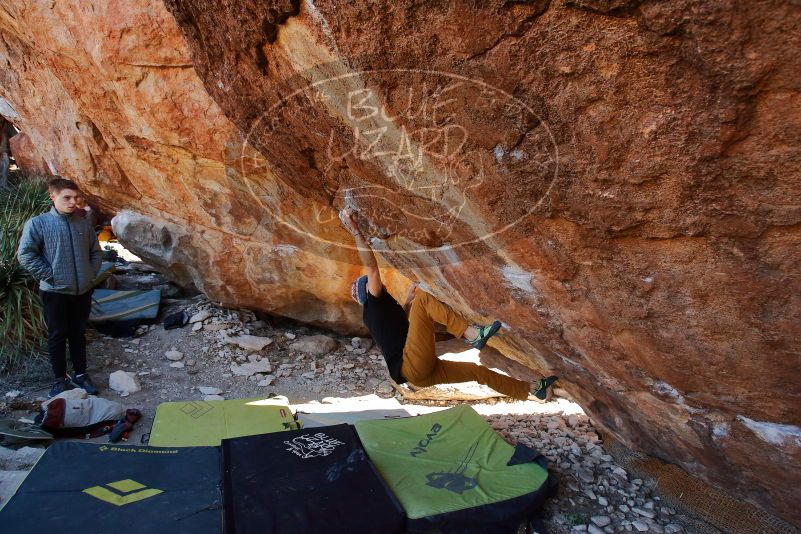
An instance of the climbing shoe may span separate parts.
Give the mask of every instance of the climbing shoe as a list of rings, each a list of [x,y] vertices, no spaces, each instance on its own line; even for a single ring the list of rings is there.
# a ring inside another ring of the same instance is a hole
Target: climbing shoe
[[[136,422],[140,420],[142,415],[138,409],[127,409],[124,417],[115,424],[109,436],[109,442],[114,443],[120,441],[120,440],[127,441],[128,437]]]
[[[552,385],[558,380],[558,376],[548,376],[548,377],[539,379],[532,390],[532,394],[535,399],[544,402],[549,401],[552,395]]]
[[[481,350],[486,344],[490,337],[491,337],[497,333],[501,326],[501,322],[496,320],[491,325],[483,326],[474,325],[478,332],[476,339],[470,342],[470,345],[475,348]]]
[[[99,391],[93,383],[90,378],[87,374],[81,374],[70,377],[71,384],[75,387],[84,389],[88,395],[97,395]]]
[[[56,379],[48,395],[49,399],[65,391],[72,389],[74,387],[67,377]]]

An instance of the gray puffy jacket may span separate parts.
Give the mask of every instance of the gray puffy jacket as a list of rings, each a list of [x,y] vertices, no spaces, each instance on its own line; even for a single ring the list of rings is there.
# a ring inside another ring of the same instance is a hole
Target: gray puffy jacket
[[[95,233],[88,220],[73,214],[61,214],[53,206],[50,211],[29,220],[25,224],[17,256],[22,266],[40,281],[40,290],[65,294],[80,295],[90,290],[101,266],[101,250]]]

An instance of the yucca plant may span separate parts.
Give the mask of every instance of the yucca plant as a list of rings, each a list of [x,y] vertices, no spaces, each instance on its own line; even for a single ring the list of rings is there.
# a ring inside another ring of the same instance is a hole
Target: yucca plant
[[[16,258],[16,253],[25,221],[49,209],[50,203],[44,180],[29,180],[0,190],[0,366],[7,370],[15,364],[20,357],[39,351],[45,338],[45,327],[40,299],[37,293],[37,282],[21,267]]]

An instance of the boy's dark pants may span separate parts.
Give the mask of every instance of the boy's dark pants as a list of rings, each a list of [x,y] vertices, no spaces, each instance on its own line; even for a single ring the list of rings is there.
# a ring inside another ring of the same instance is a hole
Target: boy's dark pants
[[[70,295],[41,291],[40,295],[43,303],[44,316],[48,331],[48,349],[53,371],[56,378],[63,378],[67,375],[66,346],[68,340],[74,374],[82,374],[86,372],[86,342],[85,333],[91,308],[91,302],[92,290],[81,295]]]

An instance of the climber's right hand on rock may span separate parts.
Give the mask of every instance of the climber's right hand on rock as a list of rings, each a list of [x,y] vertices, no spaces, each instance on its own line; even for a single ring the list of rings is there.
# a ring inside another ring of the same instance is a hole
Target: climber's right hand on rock
[[[345,228],[352,234],[357,237],[361,237],[361,233],[355,220],[355,212],[350,208],[344,208],[339,211],[339,216],[340,220]]]

